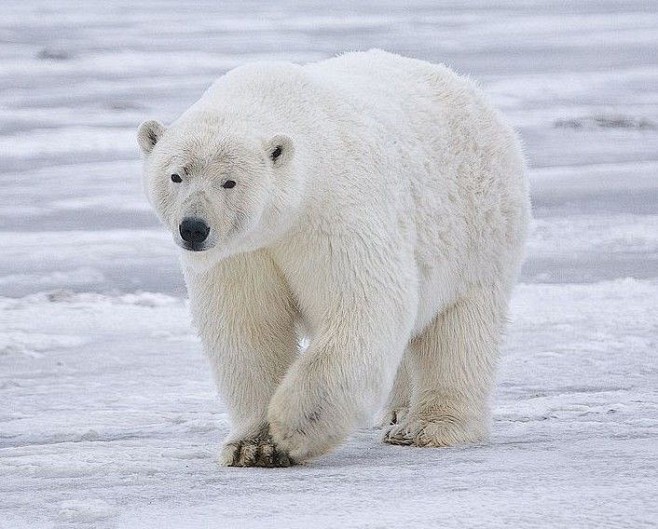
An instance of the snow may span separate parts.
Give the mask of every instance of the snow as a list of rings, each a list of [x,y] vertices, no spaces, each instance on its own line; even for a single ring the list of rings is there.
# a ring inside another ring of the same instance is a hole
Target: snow
[[[106,2],[5,0],[0,25],[0,161],[4,170],[0,205],[0,528],[221,528],[540,527],[655,527],[658,523],[655,495],[658,470],[658,235],[658,15],[652,2],[636,0],[445,2],[295,2]],[[381,444],[376,428],[364,428],[332,454],[304,466],[287,469],[222,469],[213,460],[229,425],[198,340],[192,331],[174,245],[153,217],[143,197],[134,132],[139,121],[153,116],[168,122],[194,101],[216,76],[249,60],[315,60],[341,51],[378,47],[448,64],[476,79],[522,133],[528,155],[536,220],[502,352],[491,443],[469,448],[425,450]]]

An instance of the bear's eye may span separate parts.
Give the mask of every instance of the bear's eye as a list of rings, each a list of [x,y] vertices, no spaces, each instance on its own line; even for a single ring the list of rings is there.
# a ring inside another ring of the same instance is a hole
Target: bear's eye
[[[176,183],[180,183],[182,182],[182,178],[177,174],[172,174],[171,177],[172,182]]]
[[[236,182],[232,180],[228,180],[222,184],[222,187],[228,189],[235,187],[236,183]]]
[[[281,146],[277,146],[272,152],[271,154],[271,158],[274,162],[282,153],[282,148]]]

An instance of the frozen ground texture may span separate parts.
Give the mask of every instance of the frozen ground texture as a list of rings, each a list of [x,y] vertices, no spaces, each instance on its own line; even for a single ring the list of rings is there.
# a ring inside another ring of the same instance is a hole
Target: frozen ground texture
[[[658,523],[658,408],[656,351],[658,334],[658,16],[655,1],[387,2],[92,2],[3,0],[0,27],[0,160],[3,169],[0,223],[0,527],[212,528],[553,527],[655,527]],[[228,427],[198,341],[191,330],[173,244],[157,225],[142,197],[134,129],[147,116],[170,121],[189,105],[216,76],[245,61],[264,59],[315,60],[346,50],[379,47],[447,64],[477,79],[519,129],[528,148],[536,221],[527,263],[515,295],[500,372],[491,444],[463,449],[423,450],[382,445],[377,430],[363,429],[338,451],[309,465],[285,470],[216,468],[214,454]]]

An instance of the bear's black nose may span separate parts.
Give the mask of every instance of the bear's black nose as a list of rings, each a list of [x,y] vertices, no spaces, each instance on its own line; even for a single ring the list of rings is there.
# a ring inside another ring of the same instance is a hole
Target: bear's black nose
[[[184,218],[179,227],[180,234],[183,240],[189,243],[196,244],[200,243],[206,240],[210,231],[209,226],[202,220],[198,218],[191,218]]]

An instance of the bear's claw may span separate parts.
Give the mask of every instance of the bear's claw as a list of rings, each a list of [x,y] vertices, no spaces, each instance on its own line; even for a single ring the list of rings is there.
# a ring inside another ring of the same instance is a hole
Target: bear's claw
[[[281,450],[276,447],[268,430],[260,434],[256,437],[228,443],[222,448],[219,459],[219,463],[223,466],[238,467],[265,467],[269,468],[282,467],[288,467],[294,465],[295,463],[286,452]]]
[[[430,419],[408,419],[400,424],[391,424],[384,434],[383,441],[389,444],[422,447],[449,447],[482,442],[486,437],[486,432],[483,426],[474,421],[470,424],[459,420],[452,416],[437,416]]]

